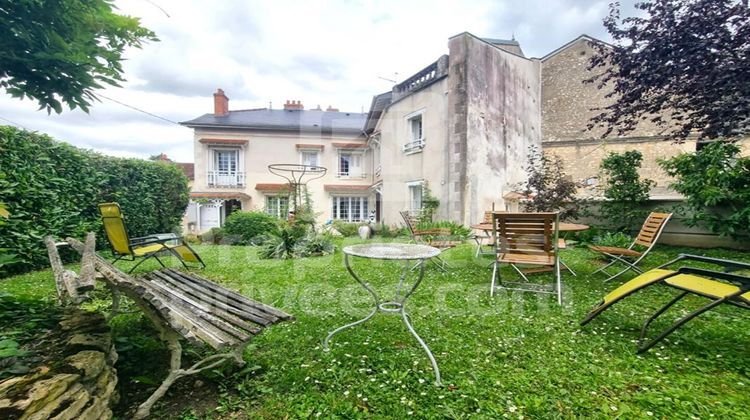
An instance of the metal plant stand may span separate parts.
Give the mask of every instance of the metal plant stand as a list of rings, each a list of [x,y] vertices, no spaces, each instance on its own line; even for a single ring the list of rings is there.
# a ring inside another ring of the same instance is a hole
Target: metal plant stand
[[[353,278],[366,290],[370,293],[374,301],[374,309],[364,318],[337,328],[329,333],[324,342],[324,350],[329,351],[329,342],[334,335],[346,329],[363,323],[369,320],[379,311],[386,313],[399,313],[408,329],[425,351],[431,363],[435,376],[435,386],[441,386],[441,379],[438,365],[429,347],[413,328],[405,308],[407,299],[414,293],[424,277],[425,266],[424,261],[437,256],[441,253],[439,249],[427,245],[394,243],[374,243],[349,246],[343,249],[345,266]],[[374,290],[353,271],[350,264],[349,256],[361,257],[369,259],[392,260],[403,260],[403,269],[393,299],[388,301],[382,300]],[[407,276],[412,270],[412,264],[413,260],[419,260],[418,266],[419,270],[418,276],[410,288],[405,282]]]
[[[324,167],[298,164],[273,164],[268,166],[269,171],[273,174],[282,177],[288,182],[291,194],[294,200],[290,203],[292,209],[296,210],[304,204],[303,190],[308,182],[323,177],[328,170]]]

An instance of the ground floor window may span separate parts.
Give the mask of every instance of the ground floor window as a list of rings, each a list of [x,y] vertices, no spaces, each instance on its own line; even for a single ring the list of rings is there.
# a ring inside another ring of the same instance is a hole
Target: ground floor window
[[[367,220],[369,216],[368,209],[368,201],[367,197],[357,196],[350,197],[344,196],[335,196],[333,199],[332,218],[338,220],[343,220],[349,222],[357,222]]]
[[[275,217],[282,218],[286,218],[288,214],[288,204],[289,204],[287,196],[266,196],[266,205],[265,209],[266,213]]]
[[[422,209],[422,203],[423,187],[422,182],[408,183],[407,185],[409,193],[409,204],[410,210],[416,211]]]

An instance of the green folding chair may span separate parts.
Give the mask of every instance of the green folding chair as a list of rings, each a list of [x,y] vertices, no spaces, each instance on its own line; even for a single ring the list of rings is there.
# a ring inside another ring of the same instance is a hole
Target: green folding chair
[[[100,203],[98,207],[101,215],[105,231],[115,257],[113,263],[122,260],[133,261],[141,259],[128,273],[134,270],[147,259],[154,258],[162,267],[166,267],[158,255],[171,254],[178,258],[185,268],[190,268],[186,263],[199,264],[205,269],[205,264],[197,253],[185,242],[183,238],[175,234],[158,234],[135,238],[130,238],[126,231],[123,214],[118,203]]]

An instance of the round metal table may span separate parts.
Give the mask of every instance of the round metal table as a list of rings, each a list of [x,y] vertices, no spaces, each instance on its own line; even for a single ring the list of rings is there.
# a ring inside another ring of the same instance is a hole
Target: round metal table
[[[440,387],[441,383],[440,372],[436,361],[431,351],[427,345],[414,329],[405,308],[407,299],[414,293],[424,277],[425,261],[440,254],[440,250],[431,246],[416,244],[392,243],[373,243],[348,246],[343,249],[345,266],[353,278],[373,297],[374,307],[370,313],[364,318],[337,328],[329,333],[324,342],[324,350],[329,351],[329,342],[334,335],[346,329],[366,322],[379,312],[400,314],[407,328],[426,352],[431,363],[435,376],[435,384]],[[361,279],[353,270],[350,263],[350,256],[369,259],[390,260],[402,260],[404,265],[394,296],[392,300],[382,300],[369,284]],[[407,275],[416,268],[419,270],[416,279],[410,287],[406,283]],[[415,266],[410,263],[416,260],[420,260]]]

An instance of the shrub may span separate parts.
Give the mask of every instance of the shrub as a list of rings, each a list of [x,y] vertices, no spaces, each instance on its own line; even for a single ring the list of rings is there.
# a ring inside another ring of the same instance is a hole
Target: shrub
[[[225,242],[226,233],[225,233],[224,229],[218,227],[214,227],[208,231],[198,235],[198,239],[199,239],[201,243],[217,244],[221,244]]]
[[[598,236],[594,237],[593,241],[595,245],[626,248],[632,243],[633,238],[622,232],[606,232]]]
[[[425,181],[422,186],[422,198],[421,196],[422,204],[422,210],[419,217],[420,222],[430,222],[433,220],[434,214],[438,207],[440,203],[438,199],[433,195],[431,190],[427,181]]]
[[[125,214],[129,234],[134,237],[156,233],[173,231],[178,228],[188,202],[188,180],[177,166],[170,163],[108,157],[58,142],[48,136],[7,127],[0,127],[0,199],[10,215],[0,225],[0,248],[3,255],[13,255],[13,262],[3,266],[4,274],[17,273],[48,265],[46,249],[42,241],[44,236],[51,235],[61,239],[67,236],[82,237],[86,231],[99,231],[98,244],[106,244],[96,204],[107,201],[117,201]]]
[[[291,222],[281,222],[277,230],[268,234],[264,239],[264,241],[260,247],[258,253],[259,257],[263,259],[273,259],[294,258],[297,244],[307,234],[308,228],[306,224]]]
[[[576,196],[577,186],[564,172],[562,160],[556,154],[551,157],[544,154],[532,145],[529,149],[527,164],[525,168],[528,175],[525,185],[520,186],[526,196],[532,198],[522,204],[524,211],[535,212],[552,212],[559,211],[561,220],[576,218],[583,209],[584,202]]]
[[[294,251],[295,256],[302,257],[320,256],[332,254],[335,250],[335,247],[331,238],[329,235],[321,234],[311,234],[296,243]]]
[[[251,212],[237,211],[228,216],[223,227],[226,235],[230,235],[236,239],[236,244],[243,245],[256,243],[258,237],[269,234],[277,229],[278,219],[263,212]]]
[[[358,235],[358,228],[367,223],[354,223],[346,222],[342,220],[334,220],[332,224],[334,229],[339,232],[342,236],[347,237],[352,237]]]
[[[690,226],[703,225],[713,232],[722,235],[728,235],[736,239],[748,238],[750,231],[750,157],[739,157],[740,149],[735,143],[715,142],[707,145],[695,153],[684,153],[667,160],[659,161],[660,166],[676,180],[671,187],[686,197],[685,214],[691,214],[686,223]]]
[[[456,223],[452,221],[436,221],[434,222],[421,222],[415,227],[419,230],[433,229],[440,228],[449,228],[452,236],[465,239],[471,235],[472,231],[471,229],[464,226]]]
[[[632,228],[644,219],[648,212],[643,205],[649,200],[649,192],[655,182],[648,179],[641,180],[637,169],[641,167],[642,155],[639,151],[634,150],[621,153],[611,153],[601,162],[600,167],[603,172],[606,181],[604,189],[604,197],[608,200],[601,203],[601,213],[616,230],[621,231]]]
[[[371,226],[373,230],[373,234],[385,238],[393,238],[401,236],[409,236],[408,229],[404,227],[395,227],[383,223],[379,224],[375,224]]]

